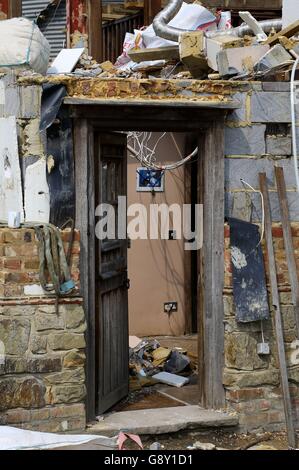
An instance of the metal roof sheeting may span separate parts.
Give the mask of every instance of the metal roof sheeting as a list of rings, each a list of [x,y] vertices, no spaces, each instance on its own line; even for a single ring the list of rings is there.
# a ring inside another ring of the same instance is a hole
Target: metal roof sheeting
[[[66,0],[61,0],[61,1],[53,18],[50,22],[45,24],[45,29],[41,28],[43,33],[49,42],[51,46],[51,52],[50,57],[55,58],[63,47],[65,47],[66,35],[66,21],[67,23],[66,14]],[[43,11],[49,4],[51,0],[22,0],[22,15],[27,18],[33,20],[37,18],[41,11]]]

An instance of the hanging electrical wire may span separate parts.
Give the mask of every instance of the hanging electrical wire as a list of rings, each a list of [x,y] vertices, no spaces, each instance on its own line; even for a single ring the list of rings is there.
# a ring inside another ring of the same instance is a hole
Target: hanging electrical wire
[[[160,135],[154,145],[151,145],[150,143],[152,139],[152,132],[128,132],[128,140],[132,142],[126,145],[133,158],[135,158],[140,162],[142,166],[152,169],[164,171],[169,171],[174,170],[185,164],[193,158],[198,152],[198,147],[196,147],[192,153],[185,157],[183,156],[174,136],[172,132],[170,134],[177,152],[181,159],[175,163],[164,165],[157,163],[157,159],[156,155],[158,146],[161,141],[165,136],[166,132]]]
[[[263,195],[261,191],[254,188],[247,182],[243,179],[241,177],[241,182],[248,187],[254,192],[260,194],[261,199],[262,213],[261,229],[261,233],[260,240],[256,247],[257,248],[262,242],[264,237],[265,225],[265,214],[264,203],[264,199]]]

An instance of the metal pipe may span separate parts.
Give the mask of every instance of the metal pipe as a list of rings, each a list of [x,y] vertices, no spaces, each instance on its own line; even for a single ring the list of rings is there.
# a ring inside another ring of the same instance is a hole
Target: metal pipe
[[[184,30],[167,25],[176,15],[180,10],[184,0],[170,0],[168,4],[161,12],[157,14],[153,21],[153,28],[157,36],[171,41],[178,42],[180,34],[187,30]],[[252,33],[252,31],[248,25],[244,24],[236,28],[224,31],[216,31],[206,32],[206,37],[212,37],[224,35],[230,35],[240,37],[242,37],[248,34]],[[268,20],[260,22],[259,23],[265,33],[269,33],[274,27],[277,31],[282,29],[282,22],[281,18],[276,20]]]
[[[168,4],[161,12],[157,14],[153,21],[153,28],[157,36],[169,40],[173,41],[178,42],[179,36],[184,30],[167,25],[176,15],[180,10],[183,4],[183,0],[171,0]]]
[[[206,32],[206,37],[212,38],[213,37],[226,35],[230,35],[238,37],[243,37],[246,35],[253,33],[251,29],[248,25],[244,24],[241,26],[227,30],[223,31],[214,31]],[[273,27],[277,32],[282,29],[282,21],[280,18],[275,20],[267,20],[259,22],[259,24],[265,33],[270,33]]]

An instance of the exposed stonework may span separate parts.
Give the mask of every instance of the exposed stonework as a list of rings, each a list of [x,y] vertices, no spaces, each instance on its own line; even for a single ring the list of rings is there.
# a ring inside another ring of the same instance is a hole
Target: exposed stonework
[[[39,271],[38,245],[34,230],[30,229],[11,230],[7,228],[0,228],[0,339],[4,346],[4,363],[0,365],[0,423],[44,431],[53,431],[82,430],[85,426],[85,409],[84,404],[86,392],[85,381],[85,341],[84,334],[86,327],[82,301],[78,295],[78,289],[74,293],[75,297],[61,299],[57,311],[54,298],[44,294],[39,283]],[[71,272],[78,285],[79,277],[79,234],[76,232],[73,250]],[[37,286],[43,296],[26,298],[24,294],[26,288]],[[66,231],[61,234],[66,248],[70,232]]]
[[[226,391],[227,404],[228,408],[238,412],[240,416],[240,426],[242,430],[274,430],[283,429],[285,425],[282,396],[280,388],[280,379],[276,343],[274,332],[273,319],[274,313],[271,309],[271,320],[263,322],[263,326],[265,338],[270,344],[270,356],[259,356],[256,351],[257,343],[261,341],[261,327],[259,322],[245,324],[237,323],[235,317],[232,290],[232,280],[229,243],[229,227],[225,226],[225,287],[224,291],[225,331],[225,364],[223,376],[223,381]],[[277,262],[279,289],[284,332],[285,346],[288,364],[288,370],[294,416],[299,423],[299,366],[293,366],[290,362],[291,343],[296,337],[295,321],[284,249],[281,225],[274,223],[273,228],[274,245]],[[299,238],[299,223],[292,223],[293,241],[296,249]],[[267,262],[265,264],[268,288],[269,286],[269,274]],[[295,251],[298,258],[298,271],[299,269],[299,253]],[[269,304],[271,307],[271,298],[269,294]],[[265,260],[267,260],[266,253],[264,252]]]

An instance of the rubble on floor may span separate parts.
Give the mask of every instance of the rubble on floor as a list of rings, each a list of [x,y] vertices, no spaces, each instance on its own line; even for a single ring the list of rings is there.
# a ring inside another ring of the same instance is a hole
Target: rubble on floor
[[[190,382],[188,377],[196,373],[196,365],[192,356],[189,357],[187,352],[181,348],[169,348],[161,347],[159,342],[154,339],[139,339],[139,343],[137,337],[130,337],[129,344],[134,347],[129,347],[130,390],[137,390],[145,386],[153,385],[159,382],[178,387],[180,387]]]

